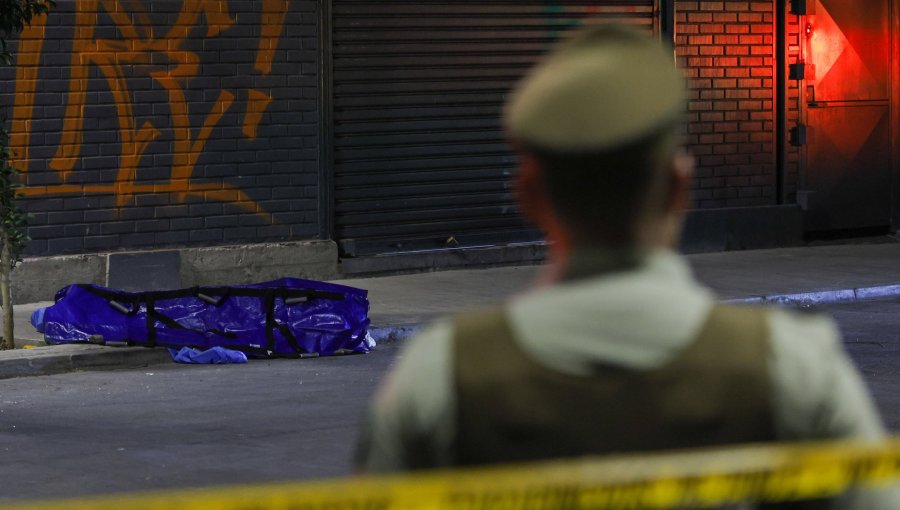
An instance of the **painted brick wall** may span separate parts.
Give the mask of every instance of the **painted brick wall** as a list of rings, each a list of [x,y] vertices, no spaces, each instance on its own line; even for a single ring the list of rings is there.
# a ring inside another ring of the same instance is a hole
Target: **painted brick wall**
[[[697,172],[692,196],[695,208],[771,205],[776,201],[776,169],[774,153],[774,48],[773,1],[721,1],[676,1],[676,55],[689,80],[690,92],[687,132],[689,148],[697,159]]]
[[[30,255],[92,252],[132,248],[222,244],[313,238],[317,233],[318,112],[317,17],[315,0],[64,0],[47,19],[39,21],[19,38],[17,68],[3,70],[0,100],[9,110],[17,165],[24,171],[26,206],[32,213]]]

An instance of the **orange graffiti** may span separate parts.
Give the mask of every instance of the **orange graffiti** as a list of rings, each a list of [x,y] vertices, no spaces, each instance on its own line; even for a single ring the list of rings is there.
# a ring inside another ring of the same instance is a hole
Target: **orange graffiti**
[[[267,109],[272,100],[272,96],[256,90],[249,90],[248,104],[243,129],[243,133],[248,139],[255,140],[257,137],[259,124],[260,124],[264,113]]]
[[[281,33],[282,33],[288,10],[288,0],[264,0],[263,5],[263,13],[261,25],[261,34],[256,69],[265,75],[269,74],[271,71],[275,53]]]
[[[182,48],[204,15],[207,28],[207,37],[215,37],[235,24],[227,0],[185,0],[177,17],[163,38],[156,38],[150,18],[139,0],[80,0],[76,3],[75,28],[71,52],[69,86],[61,139],[49,167],[58,173],[61,184],[26,188],[22,191],[29,197],[77,193],[116,194],[119,206],[128,205],[134,193],[172,193],[182,202],[190,195],[234,203],[254,213],[265,214],[248,195],[226,183],[196,183],[192,181],[194,170],[208,140],[223,117],[234,105],[236,94],[226,90],[219,91],[218,98],[198,129],[192,125],[186,91],[190,80],[199,76],[201,61],[197,53]],[[79,162],[84,142],[85,112],[88,102],[88,77],[92,68],[98,69],[113,97],[118,120],[120,152],[118,173],[114,184],[65,184],[68,178]],[[137,183],[137,171],[149,145],[162,134],[161,128],[148,121],[137,127],[127,70],[159,62],[159,54],[167,64],[148,74],[167,94],[174,151],[170,177],[165,184]],[[28,168],[28,149],[42,45],[45,37],[46,18],[40,18],[22,34],[18,62],[13,130],[16,134],[13,143],[20,171]],[[265,74],[270,72],[287,13],[287,1],[266,0],[263,5],[260,47],[255,66]],[[243,132],[249,140],[255,140],[259,124],[272,98],[264,92],[250,89]],[[96,32],[102,8],[117,28],[121,38],[116,40],[96,38]]]
[[[235,23],[230,14],[227,0],[185,0],[183,9],[166,38],[182,42],[188,37],[190,31],[198,21],[201,13],[205,14],[208,28],[207,37],[214,37],[224,30],[230,27]]]
[[[34,19],[31,24],[20,34],[18,53],[19,66],[16,71],[16,92],[13,113],[13,118],[10,141],[11,146],[15,148],[12,155],[12,165],[21,170],[27,169],[28,151],[30,140],[30,120],[33,114],[34,103],[38,80],[38,67],[44,40],[47,17],[43,15]]]
[[[139,28],[143,33],[144,38],[151,39],[154,37],[154,27],[146,8],[141,2],[141,0],[126,0],[129,8],[135,13],[134,16],[138,23]]]

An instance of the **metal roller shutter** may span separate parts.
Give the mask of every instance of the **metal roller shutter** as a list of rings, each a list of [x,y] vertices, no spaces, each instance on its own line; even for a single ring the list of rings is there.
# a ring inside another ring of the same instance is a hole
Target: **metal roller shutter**
[[[537,233],[522,224],[515,208],[510,179],[515,165],[499,123],[504,98],[512,86],[562,32],[589,19],[615,20],[644,26],[649,31],[657,31],[656,0],[581,1],[353,0],[333,0],[332,14],[335,235],[345,256],[498,244],[536,240]]]

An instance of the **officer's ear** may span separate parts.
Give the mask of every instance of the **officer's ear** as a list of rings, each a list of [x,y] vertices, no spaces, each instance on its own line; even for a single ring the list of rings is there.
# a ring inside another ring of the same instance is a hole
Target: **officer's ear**
[[[526,150],[517,148],[516,152],[518,159],[518,171],[515,181],[515,190],[522,215],[535,226],[543,227],[551,206],[541,174],[541,167],[537,158]]]
[[[544,190],[541,189],[541,167],[536,158],[528,152],[523,150],[517,150],[516,155],[519,159],[519,167],[515,183],[516,196],[524,217],[535,225],[540,225],[540,219],[547,204]]]
[[[564,227],[559,215],[547,190],[545,182],[542,176],[542,168],[539,160],[527,150],[516,146],[516,152],[518,159],[518,173],[515,180],[515,190],[522,215],[532,224],[542,230],[547,237],[557,243],[567,242],[569,235],[568,231]]]
[[[694,173],[695,161],[694,157],[684,150],[680,148],[673,159],[669,169],[669,182],[668,199],[666,205],[666,213],[680,213],[685,210],[688,206],[690,198],[690,188]]]

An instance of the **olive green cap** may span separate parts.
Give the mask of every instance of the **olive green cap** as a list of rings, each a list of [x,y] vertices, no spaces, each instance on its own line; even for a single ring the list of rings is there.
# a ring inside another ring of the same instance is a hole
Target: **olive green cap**
[[[513,139],[548,150],[574,152],[607,150],[639,139],[680,121],[685,105],[684,80],[675,65],[672,50],[666,51],[661,43],[634,28],[620,25],[598,25],[581,30],[553,51],[525,77],[513,94],[506,107],[506,128]]]

